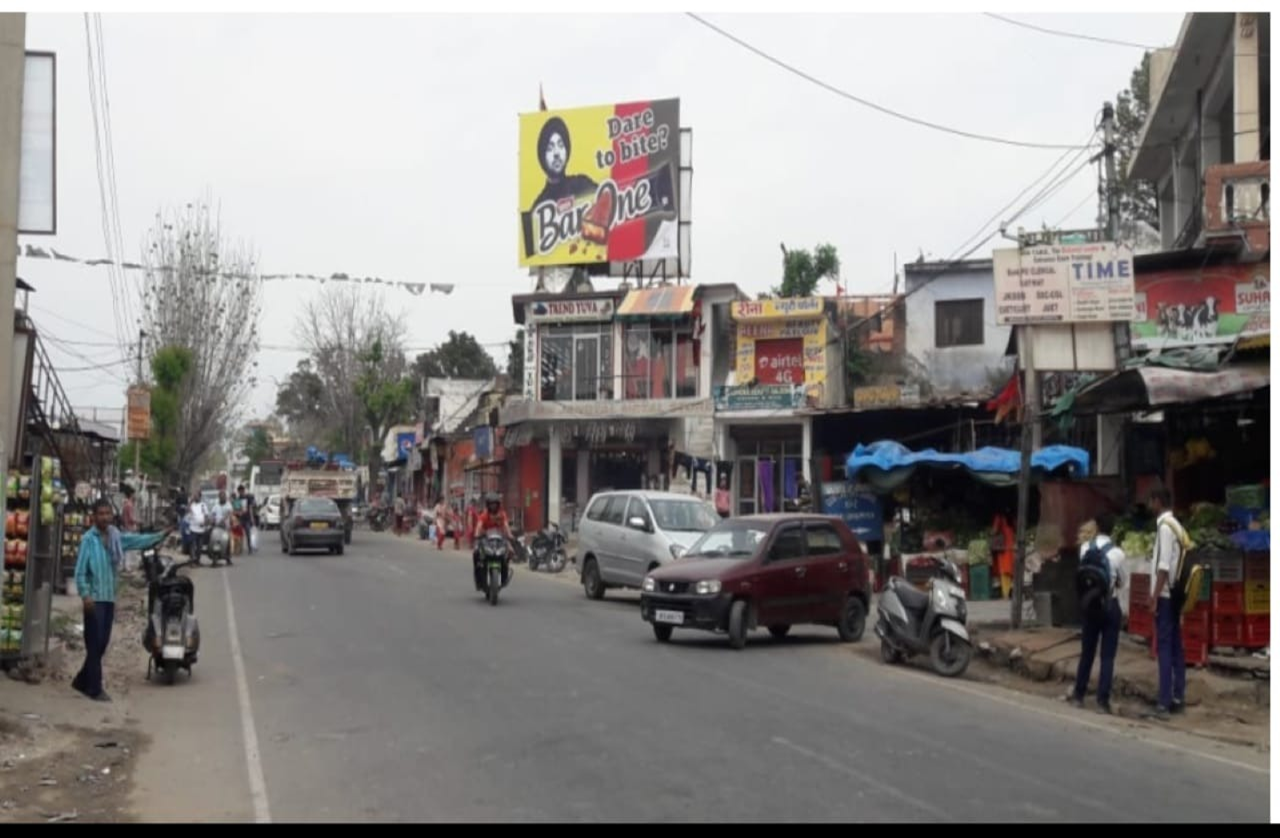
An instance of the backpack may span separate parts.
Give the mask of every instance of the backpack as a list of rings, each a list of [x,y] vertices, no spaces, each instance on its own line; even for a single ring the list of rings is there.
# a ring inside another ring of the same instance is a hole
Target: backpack
[[[1176,520],[1171,518],[1160,526],[1170,526],[1178,541],[1180,549],[1180,558],[1170,581],[1170,597],[1174,610],[1187,613],[1193,610],[1198,599],[1206,569],[1202,564],[1188,559],[1197,546],[1184,529]],[[1194,591],[1195,597],[1189,594]]]
[[[1103,614],[1114,592],[1114,580],[1111,566],[1105,551],[1096,538],[1090,542],[1081,560],[1076,576],[1076,583],[1081,612],[1097,615]]]

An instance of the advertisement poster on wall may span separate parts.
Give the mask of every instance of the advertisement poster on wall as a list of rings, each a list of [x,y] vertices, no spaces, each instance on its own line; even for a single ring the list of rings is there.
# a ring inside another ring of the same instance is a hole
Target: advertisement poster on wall
[[[883,519],[880,499],[868,488],[844,481],[822,482],[820,489],[822,513],[842,518],[863,544],[883,541]]]
[[[734,302],[730,314],[736,325],[737,350],[736,377],[739,386],[754,382],[758,385],[803,385],[808,398],[821,399],[827,378],[827,361],[826,350],[828,327],[823,301],[818,297]]]
[[[519,129],[519,263],[521,267],[566,265],[679,258],[678,184],[680,163],[679,99],[667,99],[521,114]]]
[[[1186,346],[1231,343],[1238,338],[1269,330],[1269,265],[1228,263],[1194,270],[1182,269],[1144,273],[1137,279],[1135,299],[1136,318],[1131,327],[1134,349],[1146,351]]]

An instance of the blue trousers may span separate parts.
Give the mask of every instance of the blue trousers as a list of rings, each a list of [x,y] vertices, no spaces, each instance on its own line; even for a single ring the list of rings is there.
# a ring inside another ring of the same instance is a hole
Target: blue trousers
[[[1162,598],[1158,601],[1156,616],[1157,650],[1159,673],[1159,706],[1167,710],[1184,701],[1186,680],[1185,657],[1181,628],[1181,613],[1168,598]]]
[[[1118,600],[1112,597],[1104,612],[1086,614],[1082,629],[1082,653],[1078,668],[1074,696],[1082,701],[1087,690],[1094,661],[1100,642],[1101,648],[1101,659],[1097,693],[1098,703],[1104,705],[1109,704],[1123,614]]]
[[[101,694],[103,690],[102,659],[109,645],[114,618],[114,602],[94,602],[93,610],[84,611],[84,639],[86,655],[84,664],[72,683],[73,688],[92,698]]]

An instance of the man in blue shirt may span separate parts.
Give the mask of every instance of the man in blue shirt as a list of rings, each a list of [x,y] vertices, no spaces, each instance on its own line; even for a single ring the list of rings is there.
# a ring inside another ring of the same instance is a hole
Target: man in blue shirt
[[[75,571],[76,587],[83,600],[84,618],[85,663],[72,682],[72,687],[93,700],[107,702],[111,700],[102,687],[102,659],[108,647],[114,618],[117,574],[123,565],[124,552],[128,550],[145,550],[157,545],[167,536],[168,532],[141,535],[121,533],[112,523],[114,511],[110,502],[104,498],[97,501],[93,508],[94,528],[85,533],[80,546]]]

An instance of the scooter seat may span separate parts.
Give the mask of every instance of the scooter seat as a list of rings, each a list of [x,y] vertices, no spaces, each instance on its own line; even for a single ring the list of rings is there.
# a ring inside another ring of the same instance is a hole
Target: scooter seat
[[[896,576],[890,582],[890,588],[899,599],[906,610],[913,612],[922,613],[929,607],[929,594],[917,588],[906,580]]]

